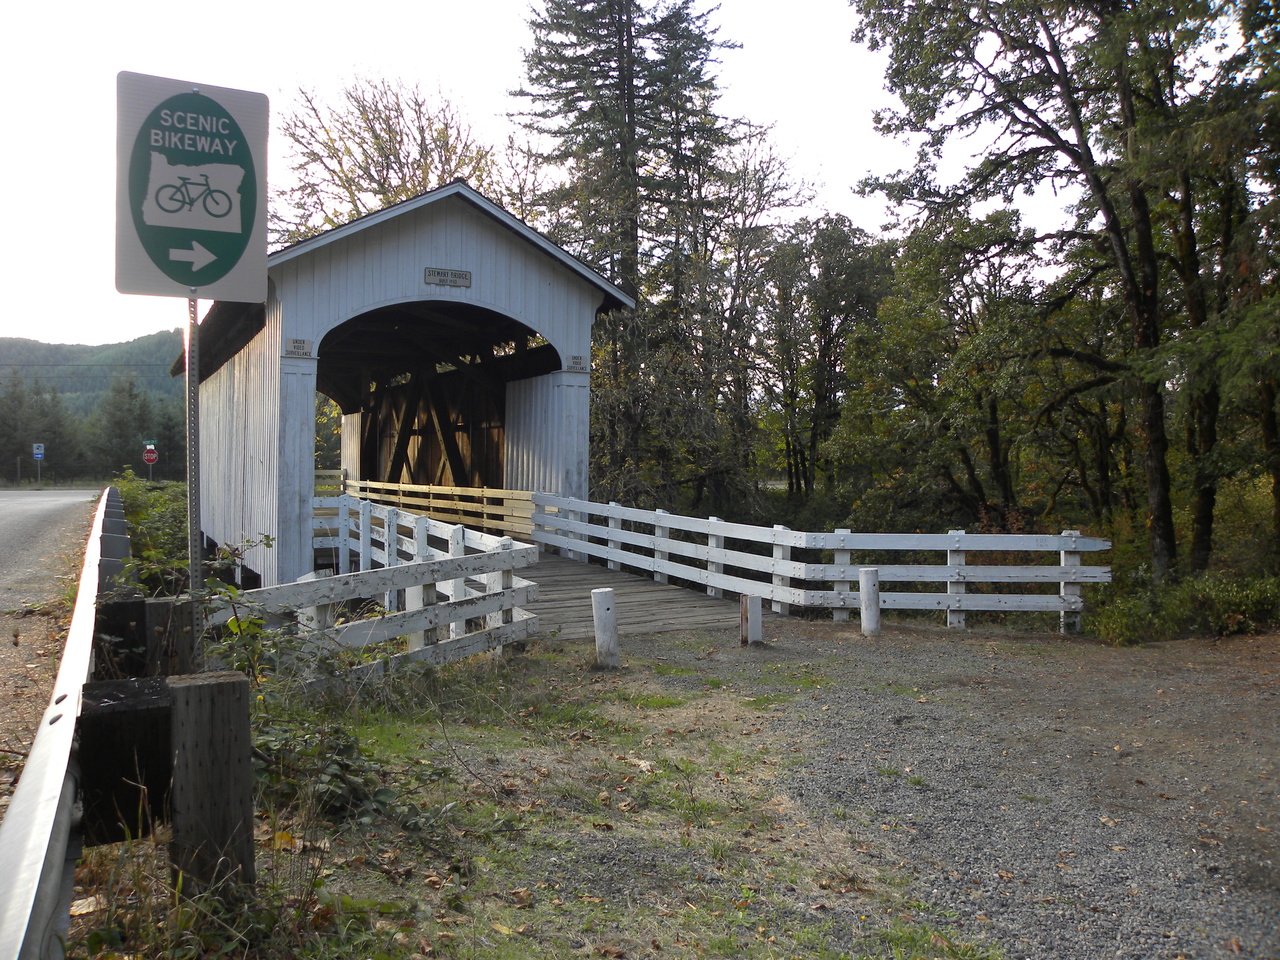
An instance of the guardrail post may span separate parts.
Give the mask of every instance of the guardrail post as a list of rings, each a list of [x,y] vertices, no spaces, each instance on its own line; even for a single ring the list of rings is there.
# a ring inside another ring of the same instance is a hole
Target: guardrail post
[[[621,519],[612,512],[607,517],[607,524],[610,530],[619,530],[621,527]],[[607,566],[609,570],[617,571],[621,570],[622,565],[620,561],[610,557],[607,561]],[[620,541],[612,538],[607,539],[608,550],[620,550],[621,546]],[[620,505],[616,502],[610,502],[609,506],[611,511],[616,509],[620,509]]]
[[[835,549],[833,558],[835,565],[839,567],[847,567],[851,561],[851,551],[847,549]],[[844,622],[850,620],[850,609],[846,606],[839,606],[832,609],[832,617],[834,622]],[[833,583],[833,588],[837,595],[851,593],[851,580],[838,580]],[[850,534],[852,530],[845,528],[834,530],[837,535]]]
[[[169,678],[168,685],[172,700],[171,734],[174,754],[173,781],[170,797],[172,832],[170,854],[179,886],[184,896],[215,889],[225,882],[252,888],[256,878],[254,858],[252,780],[248,678],[235,670]]]
[[[790,582],[789,576],[780,572],[777,563],[791,560],[791,548],[775,540],[773,546],[773,558],[775,562],[775,568],[772,578],[772,582],[775,587],[787,588]],[[784,615],[788,615],[790,611],[790,604],[784,601],[776,599],[771,604],[773,612]],[[783,525],[773,525],[774,532],[789,531],[789,528]]]
[[[710,575],[706,591],[707,595],[716,598],[723,598],[723,589],[717,585],[718,577],[724,573],[724,563],[708,559],[707,570]],[[723,550],[725,546],[725,536],[713,532],[708,534],[708,545],[711,550]],[[709,521],[713,523],[723,523],[720,517],[710,517]]]
[[[947,627],[952,628],[965,629],[965,612],[961,609],[947,609]],[[947,594],[952,595],[964,595],[966,591],[966,585],[964,579],[960,576],[953,575],[948,578],[947,585]],[[966,562],[966,552],[958,549],[948,549],[947,554],[947,563],[949,567],[963,567]],[[966,530],[950,530],[949,534],[958,538],[953,542],[957,548],[960,544],[959,537],[965,535]]]
[[[1082,612],[1078,609],[1065,609],[1060,612],[1060,632],[1064,634],[1080,633],[1082,627]],[[1083,585],[1079,582],[1071,582],[1064,580],[1060,587],[1060,595],[1064,603],[1078,601],[1082,596]],[[1082,565],[1081,553],[1077,551],[1065,550],[1060,552],[1060,564],[1064,567],[1078,567]],[[1080,537],[1080,530],[1066,530],[1061,534],[1065,537]]]
[[[669,558],[669,552],[659,546],[667,541],[670,535],[670,526],[662,519],[671,515],[667,511],[658,508],[655,512],[657,517],[654,524],[655,547],[654,551],[655,565],[654,577],[655,581],[664,584],[669,582],[669,575],[661,569],[661,565],[667,562]]]
[[[880,616],[880,585],[878,568],[860,568],[859,573],[859,595],[861,628],[863,636],[874,637],[879,636],[881,631]]]
[[[503,537],[498,541],[497,552],[501,558],[502,568],[486,575],[487,590],[491,593],[500,593],[511,590],[514,585],[514,575],[509,555],[515,546],[511,537]],[[501,609],[487,615],[486,626],[491,629],[497,629],[514,621],[514,614],[510,603],[505,600]],[[502,651],[499,645],[498,652]]]

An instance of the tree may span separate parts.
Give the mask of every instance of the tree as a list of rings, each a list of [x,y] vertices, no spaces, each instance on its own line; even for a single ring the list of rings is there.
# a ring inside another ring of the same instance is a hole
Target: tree
[[[1027,0],[974,4],[958,0],[855,0],[864,17],[855,38],[889,51],[888,86],[902,99],[902,108],[878,118],[885,133],[925,135],[920,162],[909,175],[879,184],[897,199],[919,201],[928,212],[1048,187],[1077,190],[1082,198],[1075,223],[1065,225],[1056,240],[1085,242],[1094,250],[1123,309],[1127,337],[1137,355],[1130,372],[1136,387],[1151,560],[1157,580],[1174,574],[1177,564],[1167,425],[1167,356],[1161,353],[1172,330],[1207,322],[1192,299],[1213,268],[1196,257],[1205,212],[1194,190],[1214,147],[1194,132],[1220,75],[1212,49],[1231,7],[1188,0],[1170,7],[1140,0],[1128,3],[1075,2],[1047,7]],[[983,136],[994,142],[957,184],[948,188],[935,182],[937,159],[948,142],[965,135]],[[1202,457],[1213,446],[1211,401],[1197,443]],[[1204,474],[1196,483],[1205,492],[1209,516],[1197,508],[1198,524],[1212,523],[1212,485]],[[1245,135],[1246,124],[1215,124],[1215,130],[1233,139]],[[1173,277],[1166,265],[1178,258]]]
[[[455,107],[440,95],[432,101],[417,88],[386,80],[360,80],[344,88],[336,105],[325,104],[313,90],[299,89],[297,106],[282,120],[281,132],[290,145],[296,184],[277,192],[270,217],[272,242],[284,246],[462,178],[482,192],[496,188],[497,163],[492,148],[477,141]]]

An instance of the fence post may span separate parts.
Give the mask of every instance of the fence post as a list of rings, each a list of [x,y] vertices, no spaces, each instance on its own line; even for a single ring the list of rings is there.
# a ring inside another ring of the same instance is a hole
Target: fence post
[[[486,583],[488,592],[495,593],[512,590],[514,583],[514,574],[511,565],[510,555],[514,545],[512,538],[508,536],[500,538],[496,549],[504,564],[501,569],[486,574]],[[513,622],[514,616],[511,606],[504,602],[501,609],[487,615],[487,628],[494,629]]]
[[[337,562],[337,573],[344,574],[351,572],[350,540],[350,497],[344,493],[338,497],[338,517],[337,532],[338,550],[336,558]]]
[[[719,576],[723,574],[724,566],[722,562],[707,560],[707,570],[710,575],[706,591],[708,597],[723,598],[723,589],[717,585]],[[725,546],[725,535],[712,532],[708,536],[708,545],[711,550],[722,550]],[[709,521],[713,523],[723,523],[720,517],[710,517]]]
[[[947,608],[947,627],[952,628],[965,629],[965,614],[963,610]],[[963,578],[953,576],[948,579],[946,592],[950,595],[964,595],[966,591],[966,585]],[[966,564],[966,552],[958,549],[947,550],[947,565],[960,567]],[[954,542],[955,547],[959,547],[961,542],[959,538],[965,534],[966,530],[952,530],[948,533],[957,538]]]
[[[460,524],[456,524],[450,528],[449,539],[449,557],[462,557],[466,555],[465,542],[465,527]],[[462,577],[449,581],[445,593],[452,600],[460,600],[465,599],[467,592],[466,579]],[[449,635],[450,639],[456,639],[464,635],[466,631],[466,624],[465,619],[451,621],[449,625]]]
[[[248,678],[237,671],[227,671],[168,678],[168,686],[172,700],[171,733],[174,760],[172,789],[170,795],[172,835],[170,854],[175,873],[182,875],[182,893],[187,896],[214,889],[226,881],[251,888],[255,881],[250,720]]]
[[[859,571],[860,617],[863,636],[874,637],[879,636],[881,631],[880,618],[880,585],[878,568],[861,568]]]
[[[394,507],[388,507],[384,524],[384,539],[385,567],[390,568],[399,564],[399,510]],[[385,593],[385,609],[389,612],[400,610],[398,590],[392,590]]]
[[[744,646],[763,644],[762,627],[762,603],[760,595],[740,595],[740,644]]]
[[[657,517],[654,524],[654,532],[655,544],[654,553],[655,565],[654,578],[656,582],[665,584],[669,582],[669,575],[661,569],[661,565],[668,561],[670,552],[659,547],[669,539],[670,533],[670,528],[663,518],[671,515],[666,511],[658,508],[655,512]]]
[[[426,515],[418,515],[414,521],[414,543],[413,556],[416,561],[430,560],[429,534],[430,520]],[[421,610],[430,602],[434,602],[435,587],[433,582],[418,586],[408,587],[405,592],[406,610]],[[420,650],[426,645],[426,631],[415,631],[407,636],[407,650]]]
[[[1065,609],[1060,612],[1060,632],[1064,634],[1080,633],[1082,627],[1082,615],[1079,609],[1073,610]],[[1081,582],[1064,580],[1060,587],[1060,596],[1064,601],[1077,600],[1082,596],[1083,587]],[[1082,565],[1081,553],[1073,550],[1065,550],[1060,552],[1060,562],[1062,567],[1078,567]],[[1063,537],[1080,537],[1080,530],[1063,530]]]
[[[591,595],[595,635],[597,667],[608,669],[616,669],[622,666],[618,639],[613,588],[598,588],[591,591]]]
[[[833,558],[835,565],[839,567],[847,567],[851,561],[851,551],[847,549],[835,549]],[[848,621],[850,617],[850,609],[846,606],[833,607],[832,614],[833,621],[838,622]],[[851,582],[847,580],[838,580],[833,583],[833,588],[837,595],[851,593]],[[837,535],[850,534],[852,530],[845,528],[834,530]]]
[[[775,562],[775,568],[772,577],[773,586],[785,588],[790,584],[790,577],[778,571],[778,561],[789,561],[791,556],[791,548],[775,539],[773,546],[773,558]],[[773,612],[784,615],[788,615],[790,611],[790,604],[775,598],[771,605]],[[774,531],[789,531],[788,527],[781,525],[774,525]]]
[[[372,517],[372,503],[366,499],[361,499],[359,510],[360,535],[359,542],[359,571],[363,572],[371,569],[372,533],[371,529]]]
[[[620,509],[620,504],[611,501],[609,504],[610,513],[607,518],[607,524],[610,530],[619,530],[621,527],[621,520],[612,511],[615,509]],[[621,570],[621,562],[611,557],[607,561],[607,569],[615,571]],[[609,550],[621,549],[621,542],[609,537],[607,544]]]

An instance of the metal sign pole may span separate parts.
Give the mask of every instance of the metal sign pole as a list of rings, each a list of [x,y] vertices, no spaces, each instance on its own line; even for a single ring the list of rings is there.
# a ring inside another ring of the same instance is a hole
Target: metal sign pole
[[[186,335],[186,412],[188,507],[188,546],[191,607],[192,613],[192,654],[197,667],[203,663],[202,631],[203,627],[201,606],[203,589],[202,544],[199,472],[199,344],[197,318],[197,300],[190,297]]]

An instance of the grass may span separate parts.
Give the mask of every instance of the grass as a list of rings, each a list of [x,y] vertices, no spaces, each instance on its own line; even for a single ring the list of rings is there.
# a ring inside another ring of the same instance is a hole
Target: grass
[[[786,744],[772,743],[753,716],[795,695],[754,697],[705,683],[699,696],[677,695],[662,685],[689,677],[683,668],[594,672],[580,650],[551,642],[505,660],[479,658],[444,669],[407,674],[385,689],[303,708],[291,698],[266,699],[273,735],[296,750],[297,761],[333,762],[331,743],[348,744],[337,781],[343,802],[318,809],[306,769],[263,787],[258,826],[260,885],[252,911],[221,904],[191,904],[179,918],[158,847],[140,840],[129,854],[102,847],[81,877],[111,904],[80,921],[73,955],[187,957],[463,958],[497,960],[571,956],[801,958],[849,957],[852,930],[868,956],[988,956],[939,951],[932,924],[917,941],[932,947],[908,947],[894,930],[909,880],[897,874],[884,877],[861,861],[867,842],[859,824],[835,818],[813,823],[774,787],[774,772],[794,755]],[[150,858],[144,868],[116,866],[130,857]],[[794,676],[774,676],[768,680],[794,690]]]

